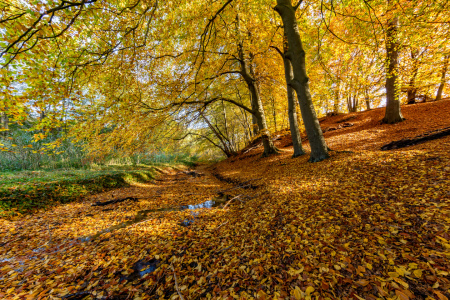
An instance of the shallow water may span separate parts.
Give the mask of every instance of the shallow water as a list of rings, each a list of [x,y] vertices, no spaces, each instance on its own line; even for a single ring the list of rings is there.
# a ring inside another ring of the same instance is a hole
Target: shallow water
[[[218,207],[230,199],[228,195],[223,195],[223,196],[212,199],[199,204],[187,205],[177,207],[173,207],[138,211],[134,219],[127,221],[121,223],[110,227],[103,230],[91,236],[83,237],[77,239],[83,242],[87,242],[93,240],[97,238],[102,234],[112,232],[129,226],[145,220],[150,218],[149,214],[156,212],[162,212],[181,211],[190,210],[193,218],[183,220],[179,225],[186,227],[194,223],[196,218],[198,214],[195,210],[204,208],[208,209]]]

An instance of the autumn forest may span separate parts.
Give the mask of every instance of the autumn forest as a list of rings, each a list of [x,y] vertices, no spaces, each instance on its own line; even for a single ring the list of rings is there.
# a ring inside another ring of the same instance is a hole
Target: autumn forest
[[[0,299],[124,300],[129,299],[336,299],[446,300],[450,299],[450,4],[448,0],[190,0],[10,0],[0,1]]]

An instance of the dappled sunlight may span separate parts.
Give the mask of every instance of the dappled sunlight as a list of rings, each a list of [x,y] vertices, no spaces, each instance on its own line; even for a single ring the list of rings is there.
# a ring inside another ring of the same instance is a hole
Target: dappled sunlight
[[[197,179],[171,170],[162,181],[155,181],[151,184],[134,186],[93,195],[82,201],[63,205],[33,215],[29,215],[15,221],[1,220],[1,231],[5,234],[0,241],[3,246],[0,250],[0,277],[4,284],[43,272],[48,275],[49,283],[43,284],[30,282],[21,286],[21,290],[29,292],[35,296],[64,281],[68,282],[64,288],[54,290],[55,295],[65,295],[84,287],[89,283],[77,278],[94,268],[102,273],[97,275],[97,280],[112,278],[112,282],[118,282],[122,276],[132,273],[131,269],[138,257],[150,260],[156,257],[163,257],[175,250],[166,248],[167,241],[185,236],[190,230],[187,226],[195,219],[196,226],[217,227],[217,217],[222,214],[215,208],[202,208],[196,205],[212,198],[220,187],[225,187],[210,177],[206,179],[202,176]],[[133,196],[137,201],[129,200],[114,204],[102,206],[92,206],[98,203]],[[188,197],[182,195],[189,193],[193,194]]]

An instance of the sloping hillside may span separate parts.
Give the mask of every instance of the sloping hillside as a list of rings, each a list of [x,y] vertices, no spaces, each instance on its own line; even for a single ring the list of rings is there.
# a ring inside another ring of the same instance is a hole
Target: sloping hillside
[[[94,195],[80,202],[67,204],[31,215],[11,220],[0,220],[0,298],[5,299],[187,299],[427,299],[444,300],[450,298],[450,137],[391,151],[379,151],[381,146],[394,140],[409,138],[450,125],[450,101],[403,106],[405,122],[394,125],[381,125],[382,109],[327,118],[321,121],[328,144],[333,150],[330,159],[316,163],[307,163],[308,155],[293,159],[289,135],[282,136],[276,143],[283,153],[261,159],[262,148],[247,149],[237,156],[214,165],[203,165],[189,172],[175,171],[165,172],[154,182]],[[344,123],[352,123],[349,127],[337,128]]]

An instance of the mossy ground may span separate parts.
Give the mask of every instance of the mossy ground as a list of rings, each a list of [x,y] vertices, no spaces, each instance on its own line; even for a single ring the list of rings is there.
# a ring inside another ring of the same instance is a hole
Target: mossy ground
[[[131,184],[137,182],[146,182],[152,180],[157,173],[154,166],[142,166],[112,166],[98,170],[58,170],[36,171],[6,172],[0,173],[0,216],[4,217],[27,213],[56,204],[74,201],[88,194],[97,193],[111,189],[129,186]]]

